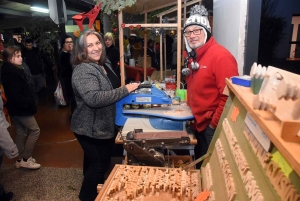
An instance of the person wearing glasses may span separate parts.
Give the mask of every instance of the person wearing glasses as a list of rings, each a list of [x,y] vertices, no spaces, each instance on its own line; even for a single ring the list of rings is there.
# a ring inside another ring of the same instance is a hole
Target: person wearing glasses
[[[182,70],[182,74],[186,76],[187,84],[188,103],[191,109],[195,119],[194,129],[197,140],[197,144],[195,147],[195,155],[196,159],[204,155],[207,151],[212,139],[228,96],[223,93],[225,86],[226,86],[225,79],[238,75],[237,62],[231,53],[226,49],[217,43],[211,33],[211,28],[207,19],[208,13],[204,6],[197,5],[191,8],[191,14],[186,22],[183,30],[183,34],[186,46],[186,51],[184,52],[185,62],[185,66]],[[196,167],[200,169],[201,163],[198,163]]]
[[[61,48],[59,52],[58,59],[58,78],[61,84],[63,92],[64,97],[67,104],[67,105],[71,105],[73,95],[71,81],[72,73],[71,54],[73,47],[73,39],[68,35],[66,35],[62,38],[61,43]]]

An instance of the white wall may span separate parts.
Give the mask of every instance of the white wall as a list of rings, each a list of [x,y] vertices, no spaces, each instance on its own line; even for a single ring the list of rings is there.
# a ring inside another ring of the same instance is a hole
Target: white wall
[[[213,27],[213,35],[219,44],[223,45],[227,49],[231,52],[237,61],[238,65],[239,74],[242,75],[244,74],[245,49],[245,37],[246,29],[247,11],[248,1],[244,0],[214,0],[213,13],[214,18]]]

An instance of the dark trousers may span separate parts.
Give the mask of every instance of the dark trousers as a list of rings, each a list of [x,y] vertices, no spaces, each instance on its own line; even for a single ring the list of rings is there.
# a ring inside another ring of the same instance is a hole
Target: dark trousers
[[[94,201],[97,196],[97,188],[96,190],[98,184],[103,184],[105,180],[104,176],[110,165],[111,159],[111,154],[113,149],[114,139],[96,139],[81,135],[75,134],[76,137],[82,148],[84,152],[84,177],[79,196],[80,201]]]
[[[4,193],[5,194],[4,188],[3,187],[1,183],[0,185],[0,195],[1,197]],[[0,158],[0,170],[1,168],[3,159],[3,155],[1,155]]]
[[[216,129],[211,128],[208,126],[207,125],[206,129],[200,132],[196,131],[194,133],[197,140],[197,144],[195,147],[195,160],[206,154],[213,137],[215,130]],[[201,163],[196,164],[196,168],[199,169],[200,169],[201,166],[203,161],[199,162]]]

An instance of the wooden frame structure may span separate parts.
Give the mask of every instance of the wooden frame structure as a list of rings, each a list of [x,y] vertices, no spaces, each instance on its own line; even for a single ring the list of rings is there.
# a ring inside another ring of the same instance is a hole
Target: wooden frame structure
[[[181,30],[182,24],[180,19],[177,24],[173,23],[168,23],[160,24],[162,23],[152,24],[139,24],[141,27],[145,28],[144,37],[144,43],[146,48],[147,42],[147,31],[146,33],[147,28],[158,27],[156,28],[167,27],[165,28],[176,27],[177,29],[177,36],[178,40],[177,45],[177,49],[180,50],[181,48],[181,41],[182,35]],[[118,13],[118,19],[119,23],[118,27],[119,31],[120,51],[120,55],[124,55],[123,36],[123,27],[120,26],[123,24],[123,12],[121,9]],[[158,6],[147,9],[142,12],[144,14],[145,18],[144,22],[147,22],[147,13],[158,9],[176,4],[174,1],[164,1],[163,5],[162,2],[155,4],[160,6]],[[177,87],[180,88],[180,83],[181,73],[180,69],[181,67],[180,57],[181,59],[181,51],[177,51]],[[125,66],[124,61],[122,58],[120,61],[121,80],[121,84],[125,86]],[[181,16],[182,14],[182,2],[186,2],[186,0],[177,0],[178,9],[177,12],[177,16]],[[144,80],[146,80],[146,57],[144,56]],[[136,27],[138,24],[126,24],[124,28],[132,26]],[[145,0],[137,0],[137,3],[142,2],[146,3],[145,2]],[[146,54],[146,50],[144,47],[144,55],[147,55]],[[161,66],[161,78],[162,76],[162,64]]]
[[[184,7],[183,16],[183,22],[187,21],[186,20],[186,16],[187,12],[186,11],[186,7],[197,3],[201,4],[202,0],[193,0],[188,2],[184,1],[184,4],[183,9]],[[164,11],[156,15],[160,19],[160,23],[162,23],[162,17],[165,15],[169,14],[178,10],[178,6],[174,6],[174,7],[169,9],[169,10]],[[161,46],[160,53],[160,58],[163,58],[164,58],[164,66],[166,67],[166,45],[164,47],[164,55],[162,55],[162,37],[161,35],[160,42],[160,48]],[[181,45],[181,50],[183,53],[184,47],[184,40],[182,40]],[[162,59],[160,61],[160,66],[163,66],[163,62]],[[163,78],[162,71],[160,76],[161,80]],[[164,39],[164,44],[166,44],[166,38],[165,36]],[[166,72],[166,68],[164,70],[164,72]],[[183,28],[179,29],[182,30],[182,29]],[[182,60],[181,62],[183,62]],[[178,61],[177,62],[178,64]]]

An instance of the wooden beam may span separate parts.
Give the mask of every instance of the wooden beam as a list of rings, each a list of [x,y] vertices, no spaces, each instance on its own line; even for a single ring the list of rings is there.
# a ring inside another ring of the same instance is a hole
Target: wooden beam
[[[125,72],[124,55],[125,57],[124,50],[124,44],[123,31],[123,27],[122,29],[121,25],[123,22],[123,14],[121,9],[118,13],[118,17],[119,27],[118,26],[119,34],[119,43],[120,59],[120,65],[121,81],[121,85],[124,86],[125,84]]]
[[[181,57],[181,42],[182,34],[181,32],[182,22],[181,20],[177,20],[177,78],[176,76],[177,82],[177,88],[180,89],[181,75]],[[181,16],[182,15],[181,0],[178,0],[178,5],[177,16]]]
[[[171,23],[173,24],[165,23],[167,24],[125,24],[125,28],[126,27],[132,26],[137,27],[135,26],[139,25],[144,28],[147,27],[147,28],[151,28],[154,27],[152,28],[159,27],[175,27],[173,28],[177,27],[177,24],[175,23]]]
[[[146,67],[147,69],[147,28],[145,28],[144,33],[144,59],[143,63],[144,67],[143,65],[144,69],[144,81],[146,80],[147,72]],[[145,13],[144,16],[144,22],[147,23],[147,13]]]
[[[174,7],[170,9],[160,13],[156,15],[155,16],[159,17],[173,12],[177,11],[178,7],[179,6],[174,6]],[[187,3],[186,2],[185,0],[183,1],[184,3],[184,8],[186,11],[186,6],[189,6],[199,2],[202,2],[202,0],[194,0]]]

